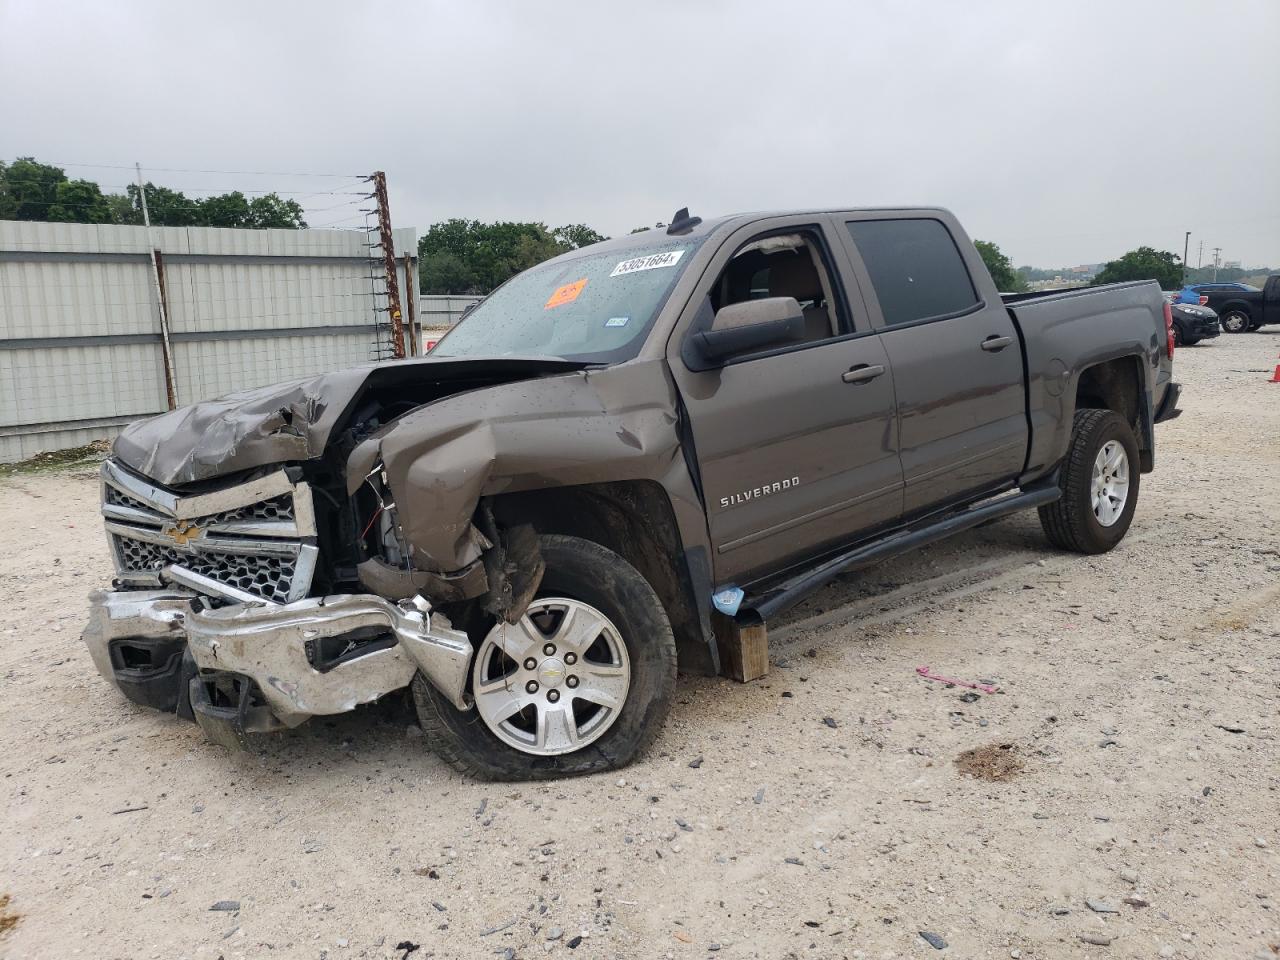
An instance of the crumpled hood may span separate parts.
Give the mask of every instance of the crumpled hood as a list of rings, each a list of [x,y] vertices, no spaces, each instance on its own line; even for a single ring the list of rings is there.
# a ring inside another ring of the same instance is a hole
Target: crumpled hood
[[[131,424],[115,441],[112,452],[120,462],[160,484],[171,486],[204,480],[271,464],[321,457],[334,431],[344,426],[360,398],[371,390],[402,390],[427,402],[470,387],[517,380],[545,373],[582,368],[581,363],[554,358],[503,358],[431,358],[370,364],[226,395]]]

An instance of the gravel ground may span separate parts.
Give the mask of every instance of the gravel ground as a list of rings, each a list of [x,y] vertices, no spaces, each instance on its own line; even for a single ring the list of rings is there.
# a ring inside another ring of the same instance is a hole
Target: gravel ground
[[[833,585],[774,630],[775,670],[756,684],[682,678],[670,723],[647,759],[617,774],[534,786],[472,783],[435,760],[400,705],[383,704],[263,741],[257,752],[232,755],[202,740],[195,726],[130,705],[98,678],[78,637],[88,591],[110,577],[92,474],[63,471],[0,479],[0,586],[7,604],[0,630],[0,752],[5,827],[0,833],[0,930],[0,954],[9,957],[539,957],[934,957],[1274,957],[1280,950],[1280,482],[1280,386],[1265,383],[1280,352],[1280,330],[1178,350],[1185,415],[1159,428],[1157,472],[1146,477],[1131,534],[1114,553],[1093,559],[1059,554],[1043,543],[1034,514],[1011,518]],[[918,677],[920,664],[951,676],[992,680],[1001,692],[978,696]]]

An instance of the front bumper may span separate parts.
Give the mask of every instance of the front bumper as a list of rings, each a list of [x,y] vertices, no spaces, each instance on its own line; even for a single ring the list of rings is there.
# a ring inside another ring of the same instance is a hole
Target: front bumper
[[[135,702],[192,716],[211,739],[229,745],[244,745],[246,734],[300,724],[311,716],[342,713],[407,685],[418,670],[460,709],[470,708],[464,688],[473,651],[469,639],[423,601],[395,604],[372,595],[339,595],[284,604],[248,603],[210,609],[196,594],[176,590],[94,591],[84,640],[99,672]]]

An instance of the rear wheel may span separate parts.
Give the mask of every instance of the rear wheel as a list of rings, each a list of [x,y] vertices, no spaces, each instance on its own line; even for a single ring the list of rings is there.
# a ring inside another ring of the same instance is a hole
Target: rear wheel
[[[1049,540],[1060,548],[1088,554],[1108,552],[1123,538],[1132,520],[1138,497],[1140,477],[1137,445],[1128,423],[1118,414],[1110,410],[1086,409],[1075,412],[1071,442],[1060,473],[1061,499],[1039,509],[1041,524]]]
[[[517,624],[496,623],[479,643],[472,670],[470,692],[476,708],[463,714],[419,674],[411,686],[420,723],[437,753],[464,773],[490,780],[544,779],[621,767],[633,761],[656,736],[668,710],[676,675],[676,645],[666,613],[651,586],[626,560],[601,545],[577,538],[551,535],[539,537],[546,572],[536,598]]]
[[[1243,333],[1250,329],[1251,323],[1249,315],[1239,310],[1231,310],[1221,316],[1220,321],[1222,329],[1228,333]]]

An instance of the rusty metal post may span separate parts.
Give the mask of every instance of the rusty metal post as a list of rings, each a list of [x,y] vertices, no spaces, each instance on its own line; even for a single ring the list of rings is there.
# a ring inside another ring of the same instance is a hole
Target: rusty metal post
[[[135,164],[140,202],[149,245],[152,249],[151,256],[152,276],[158,304],[162,343],[162,352],[168,410],[177,409],[177,393],[173,365],[167,306],[159,260],[160,253],[152,241],[152,233],[145,187],[141,172],[140,164]]]
[[[416,308],[417,279],[414,274],[411,254],[405,253],[403,259],[406,283],[406,295],[405,310],[408,327],[409,356],[419,356],[418,344],[419,340],[417,325]]]
[[[161,312],[165,333],[162,352],[166,385],[168,409],[176,409],[176,380],[168,334],[168,323],[169,311],[167,299],[167,289],[162,252],[157,248],[152,248],[153,262]]]
[[[374,183],[380,241],[385,266],[389,314],[391,319],[393,355],[396,359],[403,359],[405,355],[404,333],[398,279],[398,273],[392,236],[385,173],[380,170],[371,175]]]

